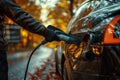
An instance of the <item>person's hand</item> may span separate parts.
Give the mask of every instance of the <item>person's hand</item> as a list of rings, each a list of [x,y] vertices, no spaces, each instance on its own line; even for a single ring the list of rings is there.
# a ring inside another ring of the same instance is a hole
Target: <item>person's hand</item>
[[[51,25],[49,25],[47,29],[48,30],[47,37],[46,35],[45,39],[50,42],[51,41],[57,40],[58,41],[62,40],[66,42],[66,43],[75,44],[79,44],[79,40],[77,36],[76,38],[76,36],[71,34],[67,34],[61,30]]]
[[[44,36],[46,41],[48,42],[57,41],[59,40],[54,31],[47,28],[47,32],[45,36]]]

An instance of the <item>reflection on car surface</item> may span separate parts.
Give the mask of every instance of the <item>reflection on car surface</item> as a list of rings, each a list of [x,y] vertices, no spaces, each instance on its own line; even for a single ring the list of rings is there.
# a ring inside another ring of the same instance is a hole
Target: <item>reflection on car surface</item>
[[[65,45],[62,45],[58,46],[56,52],[55,56],[56,62],[56,72],[60,75],[62,76],[62,80],[120,80],[120,18],[119,14],[120,8],[119,3],[120,5],[120,1],[116,0],[110,0],[112,1],[106,0],[86,0],[86,1],[82,3],[71,20],[70,21],[67,27],[67,32],[70,34],[74,34],[82,39],[79,45],[63,43],[61,43]]]

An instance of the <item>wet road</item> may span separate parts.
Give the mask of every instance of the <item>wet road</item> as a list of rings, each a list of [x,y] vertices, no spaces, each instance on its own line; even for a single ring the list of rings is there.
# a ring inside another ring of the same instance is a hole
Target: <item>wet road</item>
[[[8,59],[9,69],[8,77],[9,75],[9,80],[23,80],[24,76],[27,63],[28,59],[29,56],[31,52],[19,52],[21,53],[17,53],[10,55],[8,55]],[[28,72],[33,73],[34,73],[36,68],[44,64],[45,61],[50,58],[51,54],[54,53],[53,49],[42,46],[42,47],[38,49],[32,57],[31,61],[30,62]]]

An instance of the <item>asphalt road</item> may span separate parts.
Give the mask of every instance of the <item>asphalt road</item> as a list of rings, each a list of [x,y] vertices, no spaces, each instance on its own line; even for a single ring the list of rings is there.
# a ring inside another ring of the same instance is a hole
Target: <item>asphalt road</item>
[[[8,75],[9,79],[10,80],[23,80],[24,76],[27,63],[28,59],[29,56],[31,52],[29,51],[27,52],[21,52],[9,55],[8,56],[9,71]],[[50,58],[51,54],[55,53],[54,52],[53,49],[42,46],[43,47],[41,47],[38,49],[37,50],[32,57],[32,58],[30,62],[28,72],[33,73],[34,73],[37,67],[39,67],[44,64],[45,61]]]

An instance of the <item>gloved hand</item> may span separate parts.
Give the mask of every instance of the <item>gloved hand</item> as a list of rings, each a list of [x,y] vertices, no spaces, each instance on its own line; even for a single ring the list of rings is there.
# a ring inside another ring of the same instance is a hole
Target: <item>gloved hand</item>
[[[49,42],[55,41],[59,41],[58,37],[56,36],[55,32],[47,28],[47,32],[45,36],[44,36],[46,41]]]
[[[68,34],[64,33],[63,31],[51,25],[49,25],[47,29],[48,29],[48,34],[47,32],[46,40],[50,42],[51,41],[55,40],[59,41],[62,40],[66,42],[66,43],[75,44],[79,44],[80,43],[78,37],[74,36],[76,35]]]

